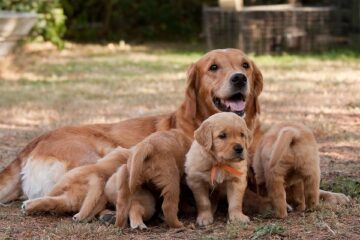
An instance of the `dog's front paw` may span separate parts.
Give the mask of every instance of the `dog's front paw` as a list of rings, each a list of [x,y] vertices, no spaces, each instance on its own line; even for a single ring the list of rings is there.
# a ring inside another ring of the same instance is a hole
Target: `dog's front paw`
[[[202,212],[198,214],[197,220],[197,224],[200,226],[205,226],[209,225],[213,223],[213,216],[211,212],[212,211],[204,211],[206,212]]]
[[[342,205],[346,204],[350,202],[350,198],[344,194],[340,193],[336,193],[328,191],[321,190],[320,193],[320,199],[325,203],[323,204],[331,206],[334,205]]]
[[[229,213],[229,218],[230,222],[234,221],[238,221],[243,223],[247,223],[250,222],[250,218],[242,213],[241,211],[233,211]]]

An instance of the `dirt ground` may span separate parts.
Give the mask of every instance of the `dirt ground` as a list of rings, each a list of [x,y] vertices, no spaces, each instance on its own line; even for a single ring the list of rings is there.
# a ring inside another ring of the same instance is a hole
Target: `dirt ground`
[[[277,220],[268,215],[251,215],[251,223],[247,225],[235,224],[226,224],[226,217],[224,213],[219,213],[214,224],[203,229],[194,225],[195,216],[181,216],[186,228],[178,230],[169,229],[157,218],[148,224],[149,229],[145,231],[121,230],[113,226],[106,226],[97,221],[89,223],[72,223],[70,216],[55,216],[51,215],[23,216],[19,209],[21,202],[15,202],[8,206],[0,206],[0,239],[263,239],[360,239],[360,59],[358,54],[347,51],[341,51],[314,55],[252,56],[264,75],[265,86],[261,97],[262,121],[269,124],[285,120],[298,120],[311,127],[315,133],[318,141],[321,158],[322,188],[345,193],[353,198],[348,206],[335,206],[331,208],[320,206],[315,212],[291,213],[287,219]],[[186,67],[204,54],[202,50],[193,50],[187,46],[155,45],[136,46],[131,48],[110,44],[105,46],[95,45],[80,45],[68,43],[66,49],[60,52],[47,45],[28,45],[23,52],[1,61],[0,92],[0,171],[12,160],[17,152],[32,138],[48,130],[70,124],[98,123],[114,122],[136,116],[162,113],[174,110],[184,97]]]

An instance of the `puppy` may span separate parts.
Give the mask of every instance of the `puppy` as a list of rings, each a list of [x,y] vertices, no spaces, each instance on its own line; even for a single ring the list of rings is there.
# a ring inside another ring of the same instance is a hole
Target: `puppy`
[[[150,191],[144,188],[139,188],[134,194],[130,196],[129,203],[129,214],[130,225],[132,229],[138,228],[142,230],[148,228],[143,222],[149,220],[154,215],[155,211],[156,201],[154,197]],[[119,168],[117,172],[112,175],[107,182],[105,188],[105,193],[109,203],[116,207],[117,196],[118,190],[123,189],[128,190],[128,174],[127,165],[125,164]],[[112,219],[112,212],[108,214]]]
[[[129,214],[130,202],[131,198],[134,199],[134,195],[141,189],[142,184],[147,183],[151,183],[160,191],[163,198],[162,209],[166,223],[171,227],[178,228],[184,226],[177,218],[180,193],[180,182],[184,172],[184,168],[185,156],[192,142],[190,138],[185,135],[181,130],[173,129],[174,130],[156,132],[147,137],[141,142],[131,149],[131,155],[127,163],[127,168],[121,168],[118,173],[120,185],[118,191],[116,205],[116,225],[121,227],[125,226]]]
[[[256,150],[253,161],[253,167],[258,188],[258,192],[262,195],[268,195],[270,198],[277,217],[284,218],[287,216],[287,202],[295,206],[295,209],[302,211],[306,209],[312,209],[319,203],[320,171],[320,164],[317,144],[314,136],[311,130],[302,124],[293,122],[291,123],[282,123],[272,126],[261,138]]]
[[[41,211],[62,213],[67,212],[79,212],[73,216],[73,221],[89,221],[98,213],[104,209],[107,202],[107,199],[104,193],[104,188],[107,180],[117,169],[120,165],[125,164],[128,157],[128,150],[120,147],[118,147],[101,159],[95,164],[87,165],[75,168],[66,173],[61,179],[47,195],[48,196],[25,201],[22,206],[22,209],[25,214],[30,214]]]
[[[247,183],[246,179],[247,173],[247,147],[249,146],[250,134],[245,122],[242,118],[233,113],[229,112],[225,113],[218,113],[210,117],[201,124],[194,134],[195,139],[187,155],[185,165],[186,179],[187,183],[194,195],[198,212],[197,219],[197,224],[201,226],[208,225],[213,222],[213,216],[212,205],[209,196],[209,191],[225,190],[229,206],[228,212],[230,221],[237,220],[243,222],[249,222],[249,217],[243,214],[242,210],[243,198]]]

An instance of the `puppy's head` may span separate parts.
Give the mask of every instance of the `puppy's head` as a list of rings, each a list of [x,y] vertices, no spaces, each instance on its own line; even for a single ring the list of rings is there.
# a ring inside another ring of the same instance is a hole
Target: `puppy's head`
[[[238,161],[246,160],[247,154],[247,148],[249,147],[251,134],[246,125],[245,121],[237,115],[233,113],[224,112],[213,115],[203,122],[199,128],[195,131],[194,136],[195,140],[208,152],[213,155],[217,162]]]

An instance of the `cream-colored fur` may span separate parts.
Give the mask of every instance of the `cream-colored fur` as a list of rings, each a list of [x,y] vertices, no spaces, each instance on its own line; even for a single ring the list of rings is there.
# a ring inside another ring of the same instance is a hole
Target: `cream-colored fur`
[[[243,198],[247,184],[246,182],[247,166],[247,150],[250,135],[245,122],[242,118],[233,113],[219,113],[210,117],[202,123],[198,130],[195,131],[195,140],[187,154],[185,166],[186,178],[187,183],[194,195],[198,212],[197,223],[201,226],[208,225],[213,222],[213,213],[215,206],[211,202],[209,194],[212,191],[219,191],[223,190],[226,193],[229,205],[228,213],[230,221],[237,220],[248,223],[249,219],[242,211]],[[217,170],[214,185],[212,185],[211,176],[211,170],[214,164],[221,164],[219,163],[228,165],[242,173],[239,177],[229,173],[222,169]],[[242,153],[238,153],[234,150],[235,146],[239,146],[243,149]]]
[[[105,184],[108,179],[116,170],[120,166],[125,163],[128,157],[128,150],[120,147],[118,147],[95,164],[86,165],[74,169],[66,173],[46,196],[25,201],[22,207],[24,213],[29,214],[42,211],[49,212],[56,212],[60,213],[69,212],[79,212],[73,216],[73,221],[89,221],[98,213],[104,209],[107,202],[104,192]]]

